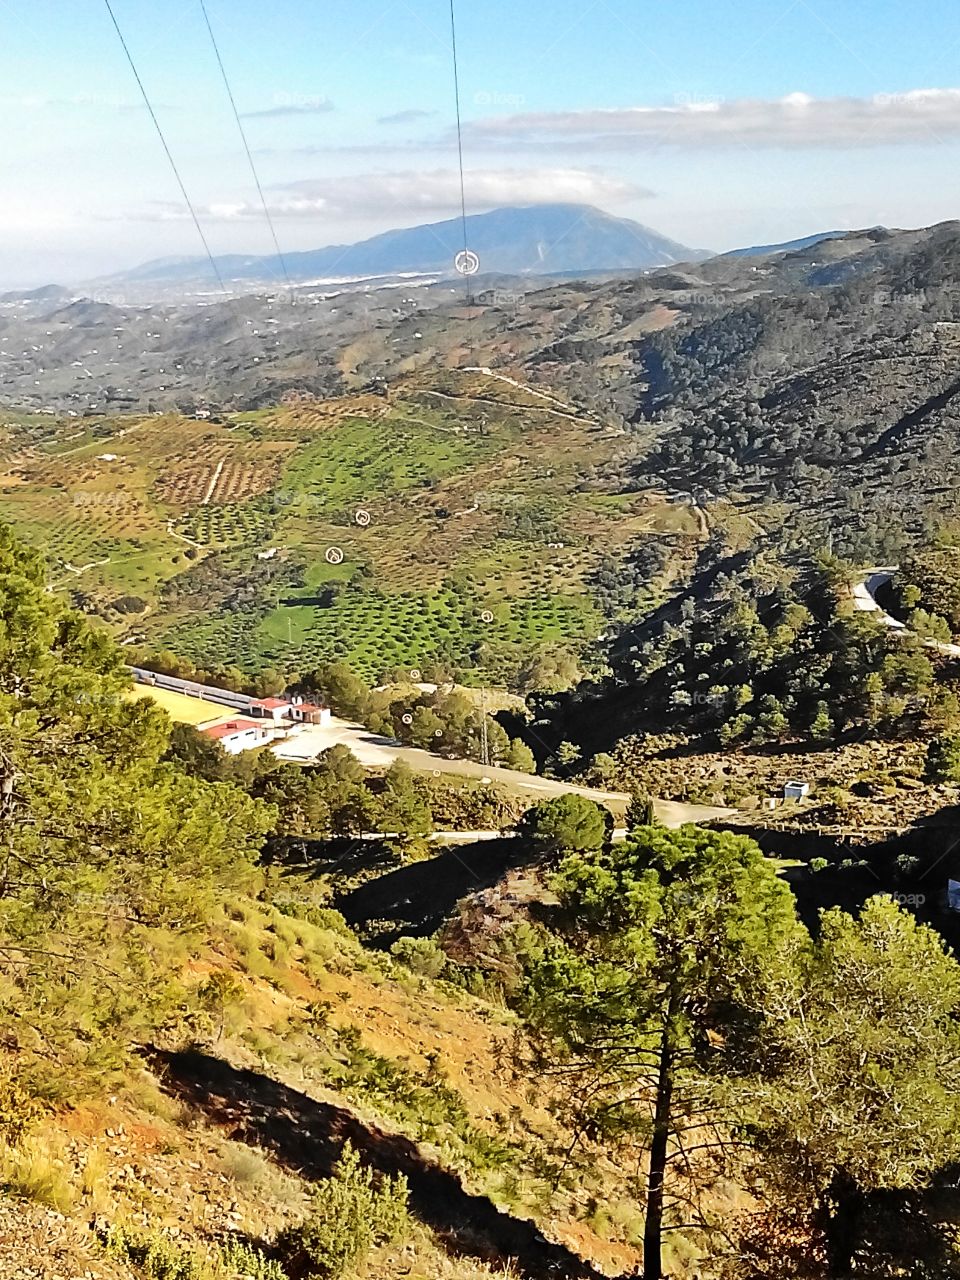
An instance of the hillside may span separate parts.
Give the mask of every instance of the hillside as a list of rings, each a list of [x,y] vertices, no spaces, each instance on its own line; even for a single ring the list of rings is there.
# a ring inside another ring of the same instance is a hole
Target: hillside
[[[0,513],[50,555],[53,585],[113,624],[119,634],[173,649],[198,662],[224,661],[252,670],[342,659],[371,679],[394,667],[419,668],[442,661],[503,682],[541,653],[585,650],[636,592],[655,593],[696,553],[699,524],[688,508],[656,495],[622,494],[604,483],[584,484],[624,442],[623,430],[489,374],[452,372],[429,378],[412,375],[397,382],[388,394],[295,402],[277,409],[199,421],[175,416],[112,418],[86,424],[9,423],[0,489]],[[602,578],[617,563],[636,564],[636,582],[611,591]]]

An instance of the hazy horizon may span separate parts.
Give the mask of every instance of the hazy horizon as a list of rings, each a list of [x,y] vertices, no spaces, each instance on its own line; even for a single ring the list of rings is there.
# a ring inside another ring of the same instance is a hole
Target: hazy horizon
[[[877,225],[920,226],[952,218],[959,207],[960,92],[948,54],[960,39],[960,13],[938,0],[904,18],[894,0],[850,0],[840,15],[802,0],[780,9],[763,0],[711,0],[691,15],[664,8],[639,18],[629,0],[515,4],[492,0],[460,14],[459,46],[467,207],[472,214],[505,205],[575,201],[634,219],[683,244],[724,250],[833,230]],[[267,14],[248,0],[210,0],[209,11],[283,251],[292,252],[361,240],[380,232],[450,218],[460,206],[447,4],[432,0],[416,8],[359,0],[309,11],[294,0],[280,0]],[[51,0],[12,0],[5,10],[9,69],[0,102],[7,119],[0,150],[7,182],[0,220],[0,288],[71,284],[169,256],[193,256],[203,251],[105,8],[65,12]],[[214,254],[270,254],[273,245],[196,0],[171,0],[160,23],[146,0],[115,0],[115,11]]]

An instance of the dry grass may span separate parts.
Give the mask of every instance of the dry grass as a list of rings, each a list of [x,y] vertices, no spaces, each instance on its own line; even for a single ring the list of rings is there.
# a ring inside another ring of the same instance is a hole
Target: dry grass
[[[16,1145],[0,1148],[0,1182],[9,1194],[66,1213],[73,1207],[76,1201],[76,1191],[70,1181],[62,1155],[62,1146],[47,1136],[31,1135]]]

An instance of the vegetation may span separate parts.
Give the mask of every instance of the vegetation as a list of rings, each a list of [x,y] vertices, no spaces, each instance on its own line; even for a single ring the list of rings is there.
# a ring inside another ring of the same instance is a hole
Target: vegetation
[[[347,1144],[330,1178],[321,1183],[315,1194],[312,1213],[305,1223],[282,1233],[277,1243],[278,1252],[292,1274],[316,1280],[337,1280],[364,1257],[374,1245],[400,1238],[408,1228],[406,1181],[403,1177],[377,1179],[372,1170],[361,1166],[357,1153]]]
[[[952,1277],[960,1264],[950,1170],[960,1155],[960,1122],[954,1081],[960,1040],[960,965],[939,937],[886,897],[872,898],[856,919],[835,908],[825,913],[813,939],[798,920],[791,892],[752,840],[728,834],[639,827],[624,844],[566,855],[549,882],[558,902],[516,952],[526,977],[515,993],[531,1036],[524,1069],[557,1085],[554,1106],[575,1134],[564,1160],[589,1165],[597,1146],[641,1161],[645,1170],[643,1275],[649,1280],[664,1276],[663,1241],[682,1222],[699,1231],[722,1276],[838,1280],[855,1275]],[[748,1190],[755,1206],[731,1223],[708,1209],[711,1192],[731,1180]]]
[[[532,966],[523,1005],[538,1048],[535,1069],[559,1073],[567,1085],[563,1104],[576,1134],[610,1144],[642,1135],[648,1151],[643,1274],[646,1280],[661,1280],[663,1232],[683,1192],[667,1184],[668,1166],[677,1164],[696,1184],[699,1152],[705,1142],[719,1148],[738,1114],[736,1103],[713,1086],[716,1078],[738,1073],[737,1055],[754,1035],[758,992],[766,986],[777,956],[801,937],[790,894],[751,840],[687,829],[677,835],[654,828],[638,828],[627,842],[597,854],[569,853],[551,884],[560,901],[559,930]],[[686,1204],[697,1204],[697,1185],[687,1191]]]
[[[892,632],[866,613],[853,612],[842,566],[828,561],[806,566],[791,584],[781,573],[773,583],[762,559],[734,576],[716,578],[706,598],[656,629],[640,627],[622,639],[612,654],[613,676],[561,699],[540,699],[540,717],[550,720],[553,734],[572,738],[586,749],[607,748],[620,734],[678,732],[699,736],[719,748],[792,742],[822,745],[855,734],[861,737],[907,737],[951,728],[959,721],[957,688],[950,668],[938,669],[937,655],[924,647],[919,637]]]

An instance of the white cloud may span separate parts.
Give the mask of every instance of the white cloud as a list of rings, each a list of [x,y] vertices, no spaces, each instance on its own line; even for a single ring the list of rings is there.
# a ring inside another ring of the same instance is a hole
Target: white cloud
[[[286,184],[267,200],[274,218],[302,219],[375,218],[396,207],[419,216],[454,215],[460,208],[459,172],[455,169],[333,176],[322,180],[311,179]],[[504,205],[564,202],[608,205],[652,195],[651,191],[594,169],[548,168],[540,169],[469,170],[466,175],[467,209],[473,213]],[[206,218],[227,222],[263,218],[260,203],[218,201],[197,210]],[[145,220],[175,220],[189,215],[180,206],[166,205],[158,212],[145,216]]]
[[[692,148],[715,148],[736,145],[765,148],[843,148],[938,142],[960,138],[960,89],[948,88],[875,95],[868,98],[814,98],[798,91],[776,100],[744,99],[730,101],[694,99],[679,94],[674,104],[664,106],[516,114],[472,121],[466,127],[468,143],[496,149],[583,148],[617,151],[664,145]]]

